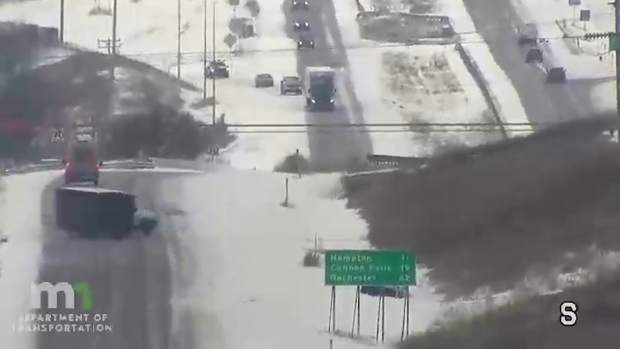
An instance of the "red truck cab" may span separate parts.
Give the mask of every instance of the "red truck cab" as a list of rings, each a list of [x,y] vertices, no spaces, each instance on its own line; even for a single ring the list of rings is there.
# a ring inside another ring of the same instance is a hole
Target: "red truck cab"
[[[65,166],[64,173],[65,184],[81,182],[91,182],[96,186],[99,184],[99,170],[102,163],[98,161],[96,149],[93,143],[85,142],[79,142],[71,146],[67,158],[63,161]]]

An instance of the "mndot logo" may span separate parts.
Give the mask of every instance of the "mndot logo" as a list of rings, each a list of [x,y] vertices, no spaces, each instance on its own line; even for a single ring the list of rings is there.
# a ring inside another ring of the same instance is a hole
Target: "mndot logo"
[[[54,284],[47,282],[40,283],[31,285],[31,307],[34,309],[41,309],[42,305],[42,299],[44,295],[47,297],[47,309],[58,309],[58,296],[64,296],[64,309],[75,309],[76,294],[79,296],[80,306],[83,311],[91,311],[94,307],[93,291],[89,283],[85,282],[79,282],[72,285],[67,282],[61,282],[54,285]]]

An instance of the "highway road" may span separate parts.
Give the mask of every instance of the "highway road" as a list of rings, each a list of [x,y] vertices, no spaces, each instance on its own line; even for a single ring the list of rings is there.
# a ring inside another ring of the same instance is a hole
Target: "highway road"
[[[315,50],[307,49],[299,52],[297,56],[297,69],[299,76],[303,77],[305,66],[330,66],[338,69],[336,108],[333,112],[314,112],[306,111],[306,123],[364,123],[364,111],[355,93],[350,75],[349,77],[347,54],[338,23],[333,2],[338,0],[312,0],[309,11],[299,10],[291,11],[291,0],[284,0],[283,9],[287,18],[286,26],[288,35],[294,40],[298,40],[298,34],[293,31],[293,24],[296,19],[305,20],[310,23],[316,46]],[[372,152],[372,144],[369,134],[349,131],[341,132],[331,130],[327,133],[319,130],[308,130],[310,161],[316,171],[336,171],[352,169],[358,164],[365,160],[365,155]]]
[[[153,235],[146,237],[137,232],[123,240],[89,240],[72,237],[55,227],[54,216],[54,189],[61,184],[61,178],[50,184],[42,195],[42,225],[46,229],[39,269],[38,282],[64,283],[88,282],[93,293],[94,308],[88,312],[92,317],[95,313],[108,315],[108,319],[102,323],[111,326],[111,331],[84,334],[72,333],[38,333],[36,347],[40,349],[93,348],[109,349],[162,348],[193,348],[191,326],[180,326],[183,330],[173,336],[171,332],[171,302],[172,276],[170,257],[175,237],[172,233],[176,223],[170,217],[171,207],[162,208],[160,203],[172,201],[158,198],[158,185],[173,185],[177,175],[143,172],[107,173],[102,173],[101,187],[124,190],[136,194],[138,207],[150,209],[159,213],[160,223]],[[70,310],[56,311],[43,308],[40,313],[66,313]],[[73,312],[84,313],[77,308]]]
[[[517,46],[517,36],[513,28],[521,27],[524,23],[511,4],[511,0],[464,0],[467,9],[474,22],[476,28],[488,44],[491,52],[496,62],[506,73],[516,90],[528,117],[531,122],[554,122],[567,121],[590,116],[594,110],[589,94],[592,87],[599,81],[595,80],[568,80],[566,84],[548,85],[545,81],[545,76],[540,68],[525,63],[526,49]],[[545,57],[550,53],[545,52]]]

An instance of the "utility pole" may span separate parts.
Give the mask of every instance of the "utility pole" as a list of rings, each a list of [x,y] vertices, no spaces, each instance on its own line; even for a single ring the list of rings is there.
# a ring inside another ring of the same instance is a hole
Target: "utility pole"
[[[215,0],[212,0],[212,61],[215,62],[216,56],[216,19]],[[212,108],[212,124],[215,125],[216,123],[216,80],[215,73],[212,77],[212,91],[213,95]]]
[[[203,100],[206,101],[207,97],[207,90],[206,92],[207,84],[206,70],[207,64],[207,0],[204,0],[204,12],[203,39]]]
[[[64,44],[64,0],[61,0],[60,16],[60,41],[61,45]]]
[[[117,54],[117,49],[116,51],[117,45],[117,0],[113,0],[113,18],[112,39],[112,54],[115,55]]]
[[[177,77],[180,81],[181,77],[181,1],[177,0],[178,9],[178,25],[177,32],[178,36],[177,41]]]
[[[616,87],[617,109],[617,113],[620,115],[620,62],[620,51],[616,49],[614,52],[615,57],[616,73]],[[611,3],[614,7],[615,11],[615,33],[613,34],[613,38],[610,39],[610,45],[613,41],[616,47],[619,41],[620,29],[620,3],[616,0]],[[620,136],[620,130],[618,130],[619,138]]]

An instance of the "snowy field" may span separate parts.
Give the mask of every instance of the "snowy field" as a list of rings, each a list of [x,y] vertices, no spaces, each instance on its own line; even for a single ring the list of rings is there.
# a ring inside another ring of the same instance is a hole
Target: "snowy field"
[[[0,194],[0,233],[8,235],[8,242],[0,245],[0,298],[4,300],[0,305],[0,337],[5,348],[30,348],[32,340],[29,336],[19,335],[11,331],[11,327],[21,314],[25,313],[29,310],[30,302],[29,294],[23,290],[30,290],[30,284],[36,280],[42,239],[40,226],[41,208],[40,198],[44,188],[51,180],[60,175],[60,171],[43,172],[18,175],[0,178],[5,191]]]
[[[183,259],[196,261],[190,287],[174,292],[173,303],[176,316],[190,316],[199,330],[196,342],[213,347],[240,348],[329,348],[329,338],[334,338],[334,348],[357,348],[374,346],[374,336],[376,323],[377,299],[363,295],[361,306],[361,340],[346,337],[351,328],[354,294],[354,287],[337,287],[337,328],[344,333],[333,337],[326,332],[329,309],[330,287],[324,285],[323,268],[302,267],[304,253],[312,249],[315,235],[319,237],[319,248],[368,248],[366,223],[353,211],[345,208],[345,200],[338,199],[341,190],[338,175],[318,175],[299,178],[291,175],[289,203],[293,207],[283,208],[285,175],[256,171],[226,171],[186,179],[178,197],[187,198],[180,204],[187,213],[188,227],[175,237],[188,254]],[[418,286],[412,288],[412,330],[416,332],[424,330],[437,318],[442,308],[424,276],[418,276]],[[402,317],[402,300],[387,299],[386,304],[386,344],[399,341]],[[203,201],[205,195],[225,198],[218,203]]]
[[[512,123],[520,123],[529,122],[518,95],[504,71],[496,63],[487,45],[484,41],[476,32],[475,26],[465,7],[463,1],[443,0],[438,0],[438,7],[440,12],[449,16],[453,21],[455,31],[461,35],[464,48],[468,51],[482,71],[483,76],[488,84],[491,94],[497,101],[501,118],[503,122]],[[517,135],[523,135],[522,131]]]
[[[580,6],[572,7],[565,1],[511,0],[524,21],[536,24],[540,37],[549,38],[549,42],[545,44],[545,56],[551,58],[553,65],[566,67],[568,79],[590,81],[595,82],[591,95],[593,105],[599,107],[599,113],[615,109],[615,83],[613,79],[615,75],[615,57],[609,53],[608,40],[604,39],[597,39],[589,41],[574,38],[562,39],[563,34],[571,36],[581,36],[588,32],[604,32],[613,31],[614,20],[613,7],[609,5],[607,1],[583,0]],[[579,13],[582,9],[591,11],[591,21],[586,23],[579,21]]]
[[[346,46],[363,47],[376,46],[372,48],[350,48],[348,56],[357,93],[364,106],[366,122],[390,122],[394,123],[413,122],[494,122],[492,115],[485,112],[488,108],[475,82],[452,45],[421,45],[390,48],[361,39],[355,17],[358,9],[354,1],[334,1]],[[428,154],[432,146],[473,145],[496,138],[480,133],[452,133],[448,135],[406,134],[372,134],[374,152],[406,156]],[[485,43],[481,42],[474,45],[463,45],[482,69],[483,75],[490,85],[491,90],[500,107],[502,121],[507,122],[528,122],[516,92],[505,74],[494,61]],[[451,16],[457,33],[468,33],[465,40],[480,39],[475,33],[475,29],[462,1],[438,1],[435,12]],[[394,70],[395,63],[401,65],[413,75],[409,78],[400,79],[405,72]],[[371,9],[374,1],[361,1],[366,8]],[[407,10],[392,5],[393,10]]]

